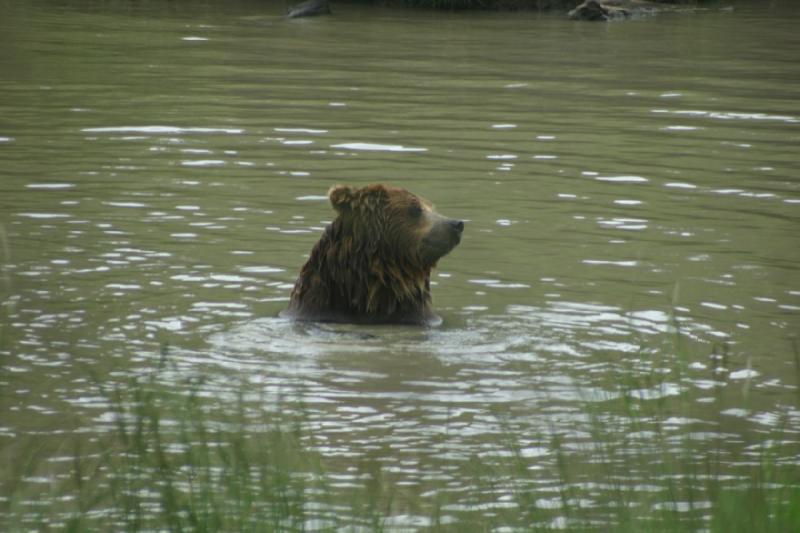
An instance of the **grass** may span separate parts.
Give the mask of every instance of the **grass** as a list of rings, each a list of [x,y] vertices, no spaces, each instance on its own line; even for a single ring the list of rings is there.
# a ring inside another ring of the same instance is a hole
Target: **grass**
[[[106,432],[75,433],[54,449],[33,441],[19,447],[18,460],[4,480],[0,509],[0,529],[7,531],[62,529],[68,531],[313,531],[389,530],[393,518],[410,505],[401,501],[401,491],[376,461],[364,460],[358,466],[360,485],[344,489],[335,483],[335,458],[322,459],[305,418],[302,404],[283,398],[275,410],[265,399],[247,401],[242,395],[224,402],[206,394],[202,379],[193,379],[177,387],[164,375],[166,360],[160,371],[113,386],[96,384],[112,415]],[[526,435],[530,428],[498,413],[497,422],[503,436],[497,457],[473,457],[459,474],[474,490],[468,501],[488,512],[455,512],[444,491],[426,499],[416,494],[415,506],[430,517],[425,529],[436,531],[488,531],[507,526],[520,531],[576,530],[651,531],[786,532],[800,524],[800,480],[796,466],[785,462],[797,454],[796,442],[784,437],[781,423],[748,458],[732,458],[721,438],[692,438],[690,433],[667,431],[665,420],[686,414],[680,398],[645,399],[638,391],[665,385],[666,373],[653,371],[620,383],[620,395],[602,402],[585,400],[581,406],[589,435],[578,444],[567,434],[552,427],[538,435]],[[502,493],[512,495],[502,506],[484,507]],[[533,445],[547,457],[525,453]]]
[[[114,521],[129,531],[166,527],[170,530],[242,531],[266,528],[270,530],[303,530],[306,519],[309,496],[315,492],[324,494],[317,457],[300,443],[300,430],[295,420],[276,421],[267,414],[263,420],[250,420],[241,396],[237,402],[239,415],[225,422],[226,414],[209,411],[209,404],[200,399],[198,385],[192,385],[189,396],[173,396],[152,382],[142,385],[134,381],[127,389],[132,392],[132,398],[126,398],[118,388],[114,392],[117,409],[116,451],[102,459],[109,464],[111,509],[118,512]]]
[[[288,531],[304,529],[310,495],[317,492],[324,497],[324,487],[315,473],[320,471],[317,457],[300,443],[297,421],[283,416],[279,422],[265,414],[265,420],[253,420],[242,399],[238,399],[236,417],[220,411],[200,396],[202,381],[188,384],[189,393],[178,393],[157,381],[157,373],[145,379],[132,379],[124,385],[102,390],[114,412],[113,429],[106,437],[96,441],[75,434],[68,473],[63,460],[51,464],[34,443],[7,485],[13,489],[2,517],[6,522],[3,531],[57,527],[72,531],[106,530],[235,531],[260,530]],[[25,509],[34,499],[51,502],[47,512],[31,513]],[[43,486],[29,480],[49,478],[53,481]],[[51,450],[52,456],[63,457],[65,449]]]

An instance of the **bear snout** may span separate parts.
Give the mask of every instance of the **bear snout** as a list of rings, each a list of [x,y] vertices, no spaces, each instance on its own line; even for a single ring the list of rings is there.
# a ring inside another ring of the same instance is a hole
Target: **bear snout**
[[[452,247],[456,246],[461,243],[461,238],[464,228],[464,224],[463,220],[453,219],[448,220],[446,225],[450,230],[450,237],[452,241]]]

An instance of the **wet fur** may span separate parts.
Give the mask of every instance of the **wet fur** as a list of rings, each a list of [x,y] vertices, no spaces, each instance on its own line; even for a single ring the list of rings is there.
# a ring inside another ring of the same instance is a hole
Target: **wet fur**
[[[309,259],[302,268],[292,293],[286,316],[302,320],[367,323],[389,323],[430,324],[440,322],[431,305],[430,274],[438,259],[459,243],[461,230],[446,232],[441,225],[453,223],[434,211],[430,203],[404,190],[381,185],[372,185],[361,189],[337,186],[331,189],[329,197],[338,215],[313,248]]]

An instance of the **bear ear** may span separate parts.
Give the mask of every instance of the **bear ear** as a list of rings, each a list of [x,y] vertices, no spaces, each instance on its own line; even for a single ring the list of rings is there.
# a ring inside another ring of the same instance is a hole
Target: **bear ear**
[[[353,200],[355,196],[355,190],[351,187],[340,185],[336,185],[331,187],[328,193],[329,199],[333,207],[337,212],[342,213],[351,209]]]

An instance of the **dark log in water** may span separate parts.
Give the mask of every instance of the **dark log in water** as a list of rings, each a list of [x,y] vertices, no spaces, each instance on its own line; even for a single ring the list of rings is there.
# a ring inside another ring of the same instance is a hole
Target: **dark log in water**
[[[287,15],[288,18],[295,18],[332,14],[328,0],[308,0],[289,8]]]

